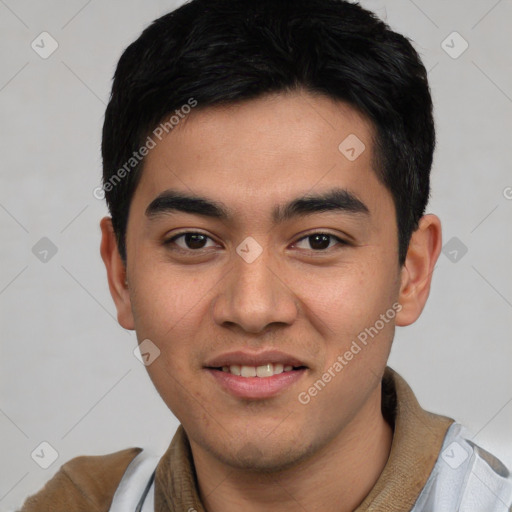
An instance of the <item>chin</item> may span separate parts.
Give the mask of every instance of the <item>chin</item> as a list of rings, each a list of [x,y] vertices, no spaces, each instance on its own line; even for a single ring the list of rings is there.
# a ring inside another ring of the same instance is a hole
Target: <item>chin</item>
[[[263,439],[252,441],[233,443],[228,446],[228,451],[219,451],[217,444],[214,449],[209,450],[215,458],[219,459],[225,464],[239,470],[260,473],[274,473],[286,470],[291,467],[295,466],[303,460],[307,459],[310,454],[306,447],[293,440],[285,441],[281,438],[272,441]]]

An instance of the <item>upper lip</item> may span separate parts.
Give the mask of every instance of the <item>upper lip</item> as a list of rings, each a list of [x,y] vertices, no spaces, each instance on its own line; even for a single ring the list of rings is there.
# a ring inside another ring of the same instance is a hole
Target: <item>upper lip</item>
[[[204,367],[217,368],[225,366],[239,365],[248,366],[260,366],[270,363],[288,365],[296,367],[302,366],[306,366],[304,363],[295,357],[280,351],[274,350],[268,350],[263,352],[253,353],[245,351],[235,351],[221,354],[208,361]]]

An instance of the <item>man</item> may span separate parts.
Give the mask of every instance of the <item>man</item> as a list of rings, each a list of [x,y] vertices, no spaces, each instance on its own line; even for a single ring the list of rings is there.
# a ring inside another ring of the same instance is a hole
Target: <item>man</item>
[[[123,54],[117,67],[103,132],[104,189],[111,216],[101,220],[101,252],[121,326],[135,330],[150,377],[165,403],[182,424],[162,458],[149,458],[140,447],[101,456],[78,457],[65,464],[40,492],[27,500],[21,511],[260,511],[506,511],[512,504],[512,481],[503,463],[467,439],[463,427],[450,418],[423,411],[404,379],[386,365],[396,326],[410,325],[419,317],[428,297],[433,270],[441,248],[441,224],[435,215],[425,214],[435,139],[431,99],[425,70],[411,43],[359,6],[340,0],[194,0],[154,22]]]

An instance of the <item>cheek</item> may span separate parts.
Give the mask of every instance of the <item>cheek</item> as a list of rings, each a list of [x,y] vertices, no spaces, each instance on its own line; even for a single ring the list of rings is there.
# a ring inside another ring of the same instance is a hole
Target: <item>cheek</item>
[[[196,384],[197,376],[193,366],[194,362],[198,358],[194,354],[197,350],[201,322],[206,316],[211,293],[212,283],[206,278],[200,279],[196,276],[171,271],[169,266],[159,267],[154,265],[144,272],[141,268],[140,275],[144,277],[137,282],[137,291],[132,300],[138,342],[148,339],[158,347],[159,355],[146,369],[155,387],[166,404],[180,421],[185,417],[194,417],[193,421],[204,423],[208,419],[201,416],[205,412],[200,408],[189,407],[191,403],[204,403]]]
[[[183,331],[190,329],[192,325],[197,325],[197,318],[203,313],[216,282],[214,274],[197,271],[192,265],[178,269],[166,263],[153,263],[146,266],[138,265],[135,280],[136,291],[132,298],[132,303],[138,336],[153,338],[163,345],[168,345],[171,340],[176,338],[178,333],[183,337]]]
[[[394,300],[394,279],[389,272],[384,272],[384,266],[374,261],[369,265],[353,262],[345,267],[329,268],[329,277],[323,275],[317,270],[317,275],[310,273],[304,276],[300,289],[308,322],[321,334],[324,355],[320,374],[329,371],[337,377],[318,401],[318,407],[330,408],[329,401],[344,394],[344,389],[356,387],[363,394],[353,399],[362,399],[374,375],[379,373],[386,362],[394,334],[394,318],[397,310],[393,308]],[[344,400],[353,400],[346,395]],[[326,375],[326,380],[331,379],[330,375]]]
[[[371,325],[391,306],[394,295],[391,291],[394,287],[390,275],[383,270],[382,265],[375,261],[366,265],[361,262],[350,261],[338,266],[334,266],[327,268],[312,268],[308,271],[294,276],[289,276],[289,286],[303,303],[305,314],[309,316],[309,320],[327,338],[337,336],[342,338],[356,334],[363,329]]]
[[[136,290],[131,299],[138,342],[148,339],[161,351],[155,361],[146,367],[153,382],[167,405],[173,409],[178,408],[175,416],[179,417],[179,403],[189,403],[192,398],[190,394],[195,392],[193,364],[199,358],[194,355],[200,343],[200,326],[205,320],[216,280],[212,275],[193,275],[192,270],[178,273],[168,265],[163,266],[153,265],[146,270],[140,265],[137,270],[139,279],[134,279]]]

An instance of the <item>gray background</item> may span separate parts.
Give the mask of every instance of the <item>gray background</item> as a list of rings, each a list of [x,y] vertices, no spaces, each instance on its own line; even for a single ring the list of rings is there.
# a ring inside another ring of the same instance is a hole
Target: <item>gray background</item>
[[[1,160],[0,223],[2,235],[0,277],[1,378],[0,417],[2,463],[0,470],[0,510],[11,510],[42,486],[64,462],[77,455],[110,453],[131,446],[141,446],[156,454],[164,453],[178,424],[151,384],[144,367],[133,355],[137,337],[119,326],[99,252],[100,234],[99,219],[108,212],[103,202],[93,198],[92,190],[101,183],[100,134],[114,67],[123,49],[153,20],[182,2],[147,0],[71,0],[65,1],[0,0],[0,62]],[[439,215],[443,223],[443,244],[451,243],[441,255],[434,276],[430,299],[420,320],[412,326],[398,329],[389,364],[409,382],[424,409],[452,417],[467,426],[473,439],[512,467],[512,346],[510,333],[512,326],[512,143],[512,68],[510,64],[512,5],[511,0],[464,0],[368,1],[361,2],[414,41],[429,72],[437,122],[438,144],[432,176],[432,198],[428,211]],[[43,30],[49,32],[60,46],[45,60],[30,47]],[[58,452],[58,457],[48,469],[42,469],[30,455],[45,440]],[[32,249],[45,236],[58,248],[55,255],[49,252],[44,263]],[[457,31],[470,46],[456,58],[464,42],[453,33]]]

